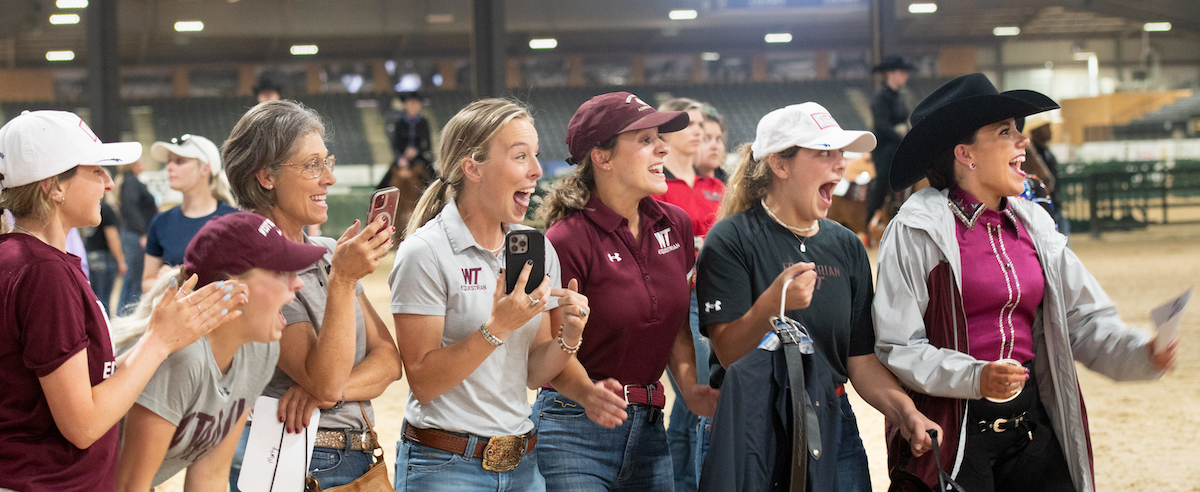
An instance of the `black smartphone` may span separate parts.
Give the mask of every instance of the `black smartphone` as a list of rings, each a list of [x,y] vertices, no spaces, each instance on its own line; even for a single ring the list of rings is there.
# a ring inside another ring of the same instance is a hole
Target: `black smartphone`
[[[533,262],[525,289],[526,294],[533,292],[540,285],[545,274],[545,255],[544,236],[536,230],[526,229],[509,231],[506,235],[504,244],[506,276],[505,281],[505,293],[511,293],[514,289],[521,272],[529,259]]]

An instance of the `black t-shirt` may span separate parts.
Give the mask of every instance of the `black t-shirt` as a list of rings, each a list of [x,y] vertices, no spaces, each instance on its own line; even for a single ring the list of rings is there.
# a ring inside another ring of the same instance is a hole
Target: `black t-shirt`
[[[831,220],[823,219],[817,234],[804,240],[806,252],[799,251],[800,241],[789,231],[771,219],[758,204],[750,209],[720,221],[709,231],[697,263],[697,292],[701,333],[707,335],[707,325],[735,321],[747,312],[761,293],[765,291],[785,268],[798,262],[813,262],[818,276],[809,308],[785,312],[787,316],[803,323],[813,340],[818,358],[827,364],[840,385],[848,379],[847,362],[849,357],[873,353],[875,340],[871,310],[873,287],[870,263],[861,242],[853,232]],[[714,382],[724,375],[713,374]],[[771,305],[778,306],[779,300],[772,300]]]
[[[99,226],[95,227],[91,235],[87,237],[84,246],[87,251],[110,251],[104,232],[105,227],[119,227],[118,218],[114,210],[107,202],[101,201],[101,221]]]

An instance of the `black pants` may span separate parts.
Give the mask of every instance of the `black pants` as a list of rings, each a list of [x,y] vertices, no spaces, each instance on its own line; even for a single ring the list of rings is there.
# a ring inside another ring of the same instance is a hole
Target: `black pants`
[[[968,492],[1054,492],[1075,490],[1066,461],[1050,420],[1039,398],[1031,362],[1025,365],[1031,369],[1030,378],[1020,396],[1009,403],[999,404],[983,400],[972,400],[968,405],[966,448],[960,470],[955,479]],[[979,431],[976,421],[1018,416],[1024,411],[1031,424],[1002,432]]]
[[[887,196],[891,193],[889,182],[890,168],[895,152],[895,148],[878,148],[872,154],[872,158],[876,171],[875,177],[869,185],[867,201],[865,226],[869,226],[874,215],[883,205]]]

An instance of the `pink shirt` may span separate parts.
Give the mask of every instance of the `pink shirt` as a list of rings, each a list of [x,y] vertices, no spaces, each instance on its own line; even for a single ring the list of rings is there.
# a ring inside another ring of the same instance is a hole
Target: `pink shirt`
[[[967,319],[969,354],[979,360],[988,361],[1011,358],[1023,363],[1033,359],[1032,326],[1044,293],[1044,276],[1032,239],[1006,200],[1002,211],[988,210],[970,194],[956,187],[950,191],[951,208],[956,218],[956,234],[960,249],[964,308]]]

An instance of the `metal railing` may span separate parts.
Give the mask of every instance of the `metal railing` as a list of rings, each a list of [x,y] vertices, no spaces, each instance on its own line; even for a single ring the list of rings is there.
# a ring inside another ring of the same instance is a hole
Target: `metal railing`
[[[1105,231],[1128,230],[1143,228],[1150,224],[1185,223],[1200,223],[1200,212],[1175,213],[1181,208],[1200,208],[1200,162],[1181,161],[1169,168],[1162,162],[1115,163],[1087,166],[1081,173],[1061,176],[1059,184],[1064,214],[1072,223],[1072,230],[1079,232],[1087,231],[1097,239]]]

